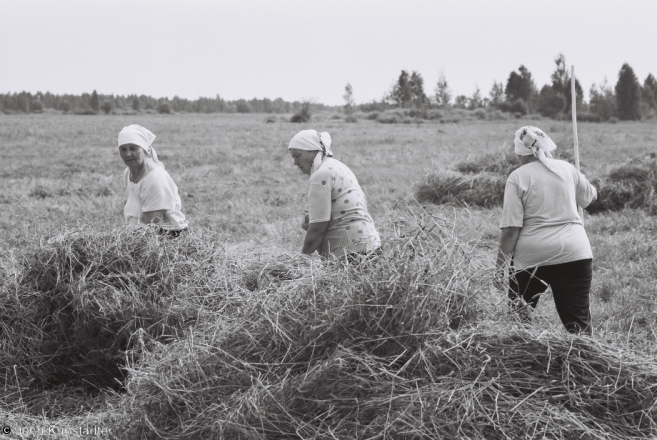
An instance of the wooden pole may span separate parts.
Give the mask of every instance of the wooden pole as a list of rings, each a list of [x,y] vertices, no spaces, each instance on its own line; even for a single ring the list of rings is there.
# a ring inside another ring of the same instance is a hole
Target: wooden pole
[[[572,111],[573,129],[574,149],[574,153],[575,165],[578,171],[580,170],[579,151],[577,129],[576,106],[576,98],[575,75],[574,64],[571,68],[571,91]],[[581,218],[584,223],[583,209],[582,207],[578,207],[578,211]]]

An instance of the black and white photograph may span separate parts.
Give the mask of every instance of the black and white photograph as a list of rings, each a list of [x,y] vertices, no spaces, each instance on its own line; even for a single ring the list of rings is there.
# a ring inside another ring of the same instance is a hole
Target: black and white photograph
[[[194,440],[657,439],[657,164],[657,1],[653,0],[213,0],[0,0],[0,439],[59,440]]]

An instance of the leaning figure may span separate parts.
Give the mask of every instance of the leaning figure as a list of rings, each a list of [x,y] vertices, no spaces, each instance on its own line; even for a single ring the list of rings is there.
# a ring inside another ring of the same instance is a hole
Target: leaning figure
[[[310,175],[308,195],[309,209],[302,223],[302,227],[306,232],[302,252],[309,255],[316,251],[322,256],[351,260],[360,254],[364,255],[379,248],[381,241],[372,219],[368,212],[366,198],[355,176],[347,166],[332,157],[330,135],[326,132],[320,133],[314,130],[303,130],[294,136],[290,142],[288,150],[294,160],[294,164],[305,174]]]
[[[526,304],[535,309],[541,294],[551,287],[557,312],[567,332],[592,334],[589,294],[592,278],[592,250],[577,207],[585,208],[597,198],[597,192],[584,175],[568,162],[552,158],[550,152],[556,149],[555,143],[541,130],[532,126],[524,126],[515,133],[515,152],[523,166],[510,173],[505,187],[496,278],[499,285],[503,282],[506,263],[510,260],[509,275],[509,297],[514,308],[520,312],[530,312]],[[521,313],[527,319],[529,314]]]
[[[142,126],[134,124],[123,128],[118,135],[118,143],[120,156],[127,167],[123,174],[123,180],[127,196],[127,200],[124,210],[124,217],[127,225],[132,226],[139,224],[156,224],[160,233],[178,237],[182,231],[187,230],[188,224],[181,210],[181,200],[178,193],[178,188],[158,158],[152,144],[156,137],[152,132]]]

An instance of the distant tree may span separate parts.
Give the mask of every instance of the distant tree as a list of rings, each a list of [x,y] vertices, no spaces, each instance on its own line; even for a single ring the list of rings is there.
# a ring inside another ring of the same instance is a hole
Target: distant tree
[[[561,95],[565,98],[563,110],[562,108],[561,111],[568,114],[572,112],[572,95],[571,76],[566,64],[565,56],[563,54],[559,54],[555,60],[556,67],[551,76],[552,82],[552,87],[555,93]],[[583,100],[583,91],[578,80],[575,80],[576,98],[576,103],[578,107],[581,107]]]
[[[618,80],[615,87],[617,108],[618,115],[621,120],[637,120],[641,118],[640,109],[640,86],[632,68],[626,63],[621,67]]]
[[[468,99],[468,103],[467,105],[468,109],[473,110],[484,106],[484,100],[482,99],[481,92],[477,84],[475,92],[474,92],[472,96]]]
[[[59,104],[58,109],[65,113],[67,113],[71,110],[71,106],[69,102],[65,101]]]
[[[100,106],[100,110],[102,110],[104,114],[108,114],[112,111],[113,107],[112,103],[109,101],[103,101],[103,102]]]
[[[590,99],[589,104],[591,113],[598,115],[601,120],[605,121],[616,116],[616,97],[614,92],[608,84],[606,77],[600,87],[593,84],[590,90]]]
[[[648,74],[644,82],[642,89],[642,98],[648,108],[657,110],[657,81],[652,74]]]
[[[299,123],[304,122],[308,122],[311,118],[310,103],[306,101],[302,103],[300,110],[291,117],[290,122]]]
[[[531,73],[522,64],[518,70],[518,74],[514,71],[511,72],[506,84],[505,93],[508,100],[513,101],[521,99],[528,103],[531,96],[536,90]]]
[[[16,106],[18,111],[20,111],[24,113],[29,113],[30,111],[30,105],[31,97],[30,93],[22,92],[17,95],[16,100],[17,104]]]
[[[95,89],[92,93],[89,103],[90,106],[92,111],[97,114],[100,112],[100,99]]]
[[[407,105],[411,102],[412,93],[409,84],[410,79],[408,73],[403,69],[396,83],[393,87],[391,94],[391,99],[396,106],[402,107]]]
[[[544,116],[552,118],[563,112],[566,104],[566,97],[561,93],[557,92],[553,86],[545,85],[540,91],[538,99],[538,111]]]
[[[30,112],[33,113],[42,113],[44,109],[44,106],[42,102],[37,95],[37,99],[36,99],[30,103]]]
[[[132,101],[132,109],[135,111],[140,111],[140,100],[136,97],[134,97]]]
[[[463,108],[463,109],[467,108],[468,102],[469,102],[469,98],[467,96],[463,95],[457,95],[454,102],[454,107],[459,108]]]
[[[490,105],[496,106],[502,103],[505,99],[504,90],[504,86],[502,82],[498,82],[494,81],[493,85],[489,94],[490,97],[489,100]]]
[[[250,113],[252,109],[248,102],[247,102],[243,99],[241,99],[236,102],[236,111],[239,113]]]
[[[344,109],[345,114],[349,115],[354,112],[353,111],[355,105],[353,97],[353,89],[349,82],[345,87],[345,94],[344,92],[343,98],[345,102]]]
[[[410,105],[417,108],[424,108],[428,102],[428,100],[424,91],[423,79],[420,73],[413,71],[409,80],[408,84],[410,91]]]
[[[449,106],[452,96],[451,92],[443,72],[441,72],[435,90],[435,100],[437,105],[441,107]]]

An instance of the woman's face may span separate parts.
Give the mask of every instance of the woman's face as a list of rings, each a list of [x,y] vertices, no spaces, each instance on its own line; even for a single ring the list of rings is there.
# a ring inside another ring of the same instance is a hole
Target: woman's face
[[[295,149],[289,149],[289,153],[294,160],[294,164],[306,175],[310,175],[312,166],[314,159],[318,152],[319,151],[310,151]]]
[[[123,144],[119,148],[120,155],[126,166],[134,168],[135,167],[140,167],[143,165],[146,155],[146,154],[142,147],[135,144]]]

